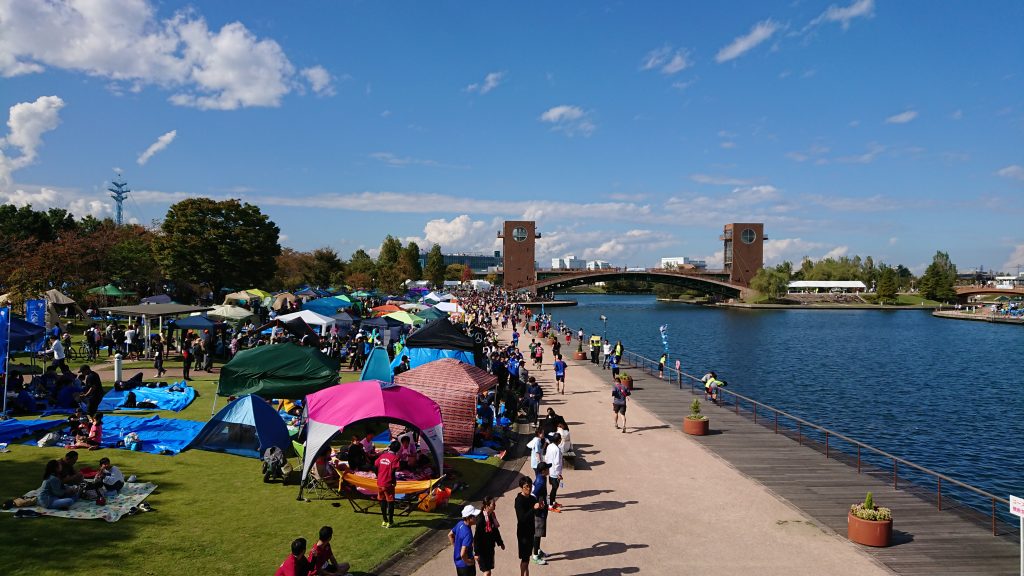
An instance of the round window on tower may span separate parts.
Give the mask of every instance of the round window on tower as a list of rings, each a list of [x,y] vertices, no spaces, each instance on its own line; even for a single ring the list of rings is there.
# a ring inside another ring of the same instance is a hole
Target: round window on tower
[[[520,242],[526,240],[528,236],[528,233],[526,229],[522,227],[516,227],[513,231],[512,236],[514,240]]]
[[[756,238],[756,233],[753,229],[749,228],[745,228],[741,234],[741,239],[743,243],[749,244],[753,243]]]

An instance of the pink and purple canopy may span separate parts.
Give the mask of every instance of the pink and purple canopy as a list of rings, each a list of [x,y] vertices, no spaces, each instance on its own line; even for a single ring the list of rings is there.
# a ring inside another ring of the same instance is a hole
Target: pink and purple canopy
[[[334,435],[353,423],[373,419],[383,419],[393,422],[402,423],[420,430],[421,436],[427,443],[439,467],[443,461],[443,428],[441,411],[437,403],[426,396],[412,389],[377,380],[369,380],[337,385],[306,396],[306,414],[308,418],[308,427],[304,458],[303,479],[307,474],[320,450]]]

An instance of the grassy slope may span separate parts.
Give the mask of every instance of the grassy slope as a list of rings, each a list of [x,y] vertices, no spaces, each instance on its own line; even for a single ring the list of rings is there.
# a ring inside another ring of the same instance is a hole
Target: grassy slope
[[[444,514],[418,512],[398,522],[398,528],[382,530],[378,514],[355,514],[344,500],[297,502],[297,485],[263,484],[258,460],[191,449],[174,457],[114,450],[81,453],[81,463],[95,467],[100,456],[109,456],[123,471],[160,486],[148,500],[157,512],[124,518],[116,523],[48,518],[18,520],[9,514],[0,514],[0,557],[18,560],[4,567],[5,575],[109,574],[271,574],[287,554],[291,540],[299,536],[315,540],[320,525],[333,525],[335,532],[333,547],[340,560],[352,562],[354,571],[367,571],[405,546]],[[0,455],[0,495],[5,499],[38,487],[46,460],[60,457],[65,449],[12,445],[10,453]],[[196,372],[205,377],[192,382],[201,396],[181,413],[157,412],[162,417],[209,420],[216,377]],[[474,490],[486,481],[501,462],[493,458],[483,461],[448,459],[447,464],[455,467]],[[342,380],[353,381],[357,375],[345,372]],[[455,493],[453,501],[466,494]]]

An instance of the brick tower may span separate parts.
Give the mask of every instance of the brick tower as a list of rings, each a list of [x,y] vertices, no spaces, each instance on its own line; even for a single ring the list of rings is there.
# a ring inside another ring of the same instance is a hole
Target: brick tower
[[[535,257],[536,239],[541,238],[541,234],[536,232],[536,223],[532,221],[505,221],[502,230],[498,233],[498,237],[503,239],[503,287],[507,290],[514,290],[535,284],[537,279],[535,267]]]
[[[724,241],[724,269],[728,274],[731,282],[748,286],[750,281],[763,266],[763,257],[764,227],[763,223],[733,223],[724,225],[723,235],[719,238]]]

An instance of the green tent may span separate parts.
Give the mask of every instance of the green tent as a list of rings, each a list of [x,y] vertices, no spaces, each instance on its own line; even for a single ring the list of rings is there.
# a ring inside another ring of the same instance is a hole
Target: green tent
[[[92,288],[87,291],[88,294],[95,294],[117,298],[136,294],[135,292],[129,291],[124,291],[112,284],[106,284],[108,285]]]
[[[329,358],[314,348],[289,343],[260,346],[239,352],[221,370],[217,394],[221,396],[239,396],[247,394],[257,394],[266,398],[298,399],[308,394],[337,384],[339,379],[339,362]]]
[[[449,314],[441,310],[434,308],[429,308],[417,313],[417,316],[429,321],[435,320],[443,318],[447,318]]]

